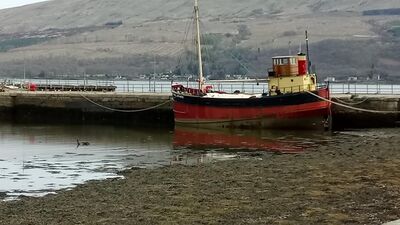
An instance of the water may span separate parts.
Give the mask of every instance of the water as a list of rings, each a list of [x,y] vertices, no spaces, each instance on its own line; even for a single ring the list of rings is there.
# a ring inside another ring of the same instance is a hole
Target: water
[[[132,127],[126,128],[107,126],[26,125],[2,123],[0,127],[0,194],[7,195],[6,200],[17,199],[19,195],[34,196],[42,196],[63,189],[70,189],[89,180],[100,180],[110,178],[123,178],[117,172],[132,167],[137,167],[150,169],[175,164],[182,164],[189,165],[207,163],[221,160],[244,159],[251,157],[260,157],[259,152],[269,152],[266,154],[301,154],[332,141],[342,142],[347,140],[353,141],[355,137],[372,137],[376,138],[390,136],[400,137],[399,129],[390,130],[348,131],[333,134],[329,133],[296,131],[271,131],[259,130],[255,131],[237,130],[207,130],[177,127],[172,131],[163,129],[159,130]],[[89,146],[77,146],[77,140],[90,142]]]
[[[152,167],[169,164],[169,158],[171,158],[170,134],[166,132],[137,131],[129,129],[121,129],[110,127],[70,126],[35,126],[3,124],[0,128],[0,192],[6,192],[9,196],[28,195],[38,196],[64,188],[70,188],[89,180],[119,177],[116,172],[129,166],[146,167]],[[77,139],[89,141],[91,146],[77,146]]]
[[[122,178],[117,172],[130,167],[151,168],[175,164],[194,164],[211,162],[217,160],[229,160],[239,156],[244,157],[248,154],[255,151],[264,151],[284,153],[300,153],[309,147],[318,143],[311,141],[314,134],[305,138],[294,133],[274,134],[268,132],[228,131],[216,131],[178,128],[174,131],[164,130],[151,130],[132,128],[121,128],[109,126],[76,126],[54,125],[30,125],[0,124],[0,193],[6,193],[9,199],[13,199],[21,195],[32,196],[41,196],[62,189],[69,189],[90,180],[98,180],[110,178]],[[77,140],[90,142],[89,146],[77,146]],[[325,138],[318,137],[318,141]]]

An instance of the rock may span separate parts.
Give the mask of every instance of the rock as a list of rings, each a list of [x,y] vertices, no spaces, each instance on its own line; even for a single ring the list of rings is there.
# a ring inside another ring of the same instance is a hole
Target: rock
[[[389,222],[382,225],[400,225],[400,220],[396,220],[396,221]]]

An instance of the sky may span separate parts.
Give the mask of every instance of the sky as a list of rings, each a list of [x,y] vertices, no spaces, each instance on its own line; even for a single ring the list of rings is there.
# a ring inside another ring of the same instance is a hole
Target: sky
[[[0,9],[9,8],[13,7],[20,6],[28,4],[32,4],[33,3],[47,1],[45,0],[0,0]]]

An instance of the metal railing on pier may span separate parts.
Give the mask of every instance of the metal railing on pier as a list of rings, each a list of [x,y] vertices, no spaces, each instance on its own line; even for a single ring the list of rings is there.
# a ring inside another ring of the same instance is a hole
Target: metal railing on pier
[[[191,88],[198,88],[198,82],[188,81],[177,81],[177,82],[165,80],[138,80],[134,81],[130,80],[60,80],[38,79],[23,80],[21,79],[7,79],[5,83],[18,87],[22,87],[22,84],[33,83],[40,87],[46,86],[55,87],[55,91],[68,91],[67,89],[63,90],[63,87],[67,87],[71,90],[71,86],[79,87],[78,91],[91,91],[97,88],[100,91],[108,90],[120,93],[170,93],[172,83],[178,83]],[[367,84],[363,83],[329,83],[330,91],[333,94],[372,94],[400,95],[400,84],[371,83]],[[234,82],[224,81],[208,81],[207,84],[212,86],[214,91],[221,91],[231,93],[238,91],[249,94],[262,93],[268,92],[268,84],[265,82],[261,82],[257,83],[249,81],[238,81]],[[297,91],[292,87],[292,92]],[[114,88],[105,88],[107,87],[116,87]],[[46,90],[42,88],[41,90]]]
[[[368,84],[358,83],[329,83],[330,91],[333,94],[367,94],[374,95],[372,94],[391,95],[400,95],[400,84],[391,84],[377,83],[373,84],[373,83]]]
[[[62,88],[74,86],[80,87],[80,91],[92,90],[96,87],[101,87],[105,90],[105,87],[115,87],[115,91],[119,93],[171,93],[171,85],[174,83],[179,83],[192,88],[198,87],[198,83],[189,81],[175,82],[160,80],[147,80],[149,81],[141,80],[136,81],[126,80],[115,80],[111,81],[95,80],[48,80],[34,79],[30,80],[14,79],[10,79],[6,82],[17,87],[25,86],[23,84],[33,83],[40,87],[56,87],[54,91],[66,91]],[[211,85],[215,91],[223,91],[228,93],[232,93],[238,91],[251,94],[258,93],[262,93],[267,91],[267,83],[241,82],[219,82],[207,82],[207,85]],[[42,88],[38,91],[46,89]]]
[[[117,87],[117,92],[133,92],[148,93],[146,92],[155,93],[171,93],[171,85],[175,83],[183,84],[187,87],[192,88],[198,88],[198,82],[179,82],[153,81],[148,83],[141,81],[127,81],[125,82],[116,82],[115,84]],[[225,82],[207,82],[207,85],[211,85],[213,87],[212,90],[216,91],[220,91],[230,93],[237,91],[244,93],[254,94],[255,93],[262,93],[267,91],[267,83],[262,83],[238,82],[233,83]]]

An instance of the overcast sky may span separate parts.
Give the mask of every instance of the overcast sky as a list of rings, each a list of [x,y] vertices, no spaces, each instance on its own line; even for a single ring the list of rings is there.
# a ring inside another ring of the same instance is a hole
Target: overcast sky
[[[47,1],[45,0],[0,0],[0,9],[15,7],[38,2]]]

